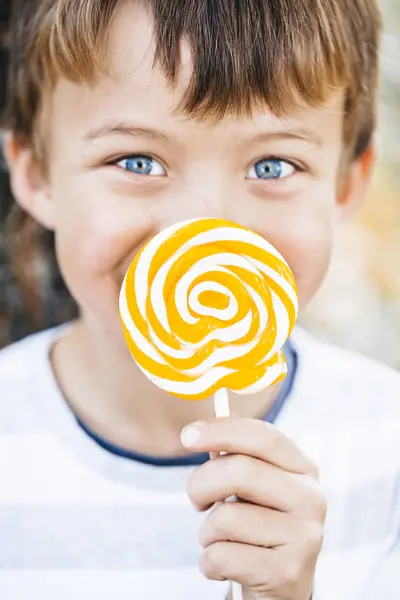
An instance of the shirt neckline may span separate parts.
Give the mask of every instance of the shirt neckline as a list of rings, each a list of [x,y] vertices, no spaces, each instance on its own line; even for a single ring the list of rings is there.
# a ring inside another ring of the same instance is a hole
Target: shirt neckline
[[[187,460],[171,466],[167,458],[163,468],[153,462],[134,459],[111,452],[96,441],[78,424],[75,415],[65,400],[54,375],[50,359],[50,351],[57,338],[65,332],[70,324],[65,324],[56,328],[34,335],[32,341],[31,351],[29,359],[32,369],[32,388],[36,404],[42,412],[50,433],[56,436],[66,452],[81,466],[102,477],[124,485],[129,485],[147,491],[163,491],[178,492],[186,496],[186,477],[188,468],[203,463]],[[297,375],[285,379],[279,396],[271,410],[275,411],[274,422],[281,416],[288,403]],[[295,373],[297,374],[298,357],[295,347],[291,344],[296,362]],[[208,455],[202,455],[202,460],[208,459]],[[37,386],[38,379],[42,385]]]
[[[75,418],[78,425],[94,442],[110,453],[126,459],[136,461],[144,464],[161,467],[197,466],[206,462],[209,458],[208,453],[198,453],[180,457],[155,457],[151,455],[140,453],[125,449],[109,441],[101,436],[75,415]],[[297,367],[297,354],[289,341],[284,348],[284,352],[288,368],[288,372],[284,380],[280,391],[273,405],[261,419],[273,424],[276,421],[285,403],[291,392],[296,375]]]

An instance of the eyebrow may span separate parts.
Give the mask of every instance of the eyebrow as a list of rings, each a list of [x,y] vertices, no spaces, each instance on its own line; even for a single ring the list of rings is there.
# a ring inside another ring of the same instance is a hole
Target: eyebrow
[[[299,129],[290,129],[286,131],[282,131],[270,132],[262,133],[258,135],[249,139],[248,142],[259,141],[284,140],[286,139],[291,140],[299,140],[308,142],[318,146],[323,146],[323,142],[322,138],[312,131],[307,129],[297,128]]]
[[[85,140],[90,141],[103,137],[114,135],[125,135],[137,137],[146,137],[149,139],[161,139],[165,140],[169,138],[167,135],[151,128],[143,127],[138,126],[124,122],[110,122],[96,129],[89,131],[84,137]]]
[[[138,126],[132,123],[122,122],[117,122],[113,121],[90,131],[83,137],[87,141],[92,141],[99,138],[115,135],[121,135],[137,137],[142,137],[150,139],[168,140],[168,136],[162,132],[151,128]],[[300,140],[308,142],[318,146],[322,146],[324,141],[315,133],[310,130],[300,128],[283,131],[267,132],[258,134],[247,138],[246,142],[250,143],[277,140]]]

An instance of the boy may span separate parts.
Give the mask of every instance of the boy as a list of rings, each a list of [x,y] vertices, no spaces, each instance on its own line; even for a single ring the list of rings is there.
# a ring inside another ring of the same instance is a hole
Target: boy
[[[313,297],[327,269],[335,226],[361,202],[372,168],[380,20],[375,0],[265,0],[171,1],[27,0],[16,3],[12,25],[6,149],[15,199],[28,216],[55,233],[57,259],[67,284],[80,309],[80,317],[66,327],[36,335],[2,352],[0,364],[2,398],[1,495],[3,587],[6,599],[41,597],[71,598],[222,599],[228,591],[227,579],[241,582],[245,600],[335,600],[397,598],[399,593],[399,455],[400,437],[399,376],[383,367],[315,341],[298,330],[286,349],[290,372],[283,386],[246,398],[232,397],[233,419],[213,419],[211,402],[185,403],[161,392],[136,370],[123,341],[118,316],[118,292],[128,264],[145,241],[167,225],[187,218],[216,216],[235,221],[265,236],[286,257],[297,279],[301,307]],[[205,516],[194,512],[185,493],[185,482],[190,500],[200,512],[234,494],[242,501],[220,504]],[[229,454],[208,462],[209,451]]]

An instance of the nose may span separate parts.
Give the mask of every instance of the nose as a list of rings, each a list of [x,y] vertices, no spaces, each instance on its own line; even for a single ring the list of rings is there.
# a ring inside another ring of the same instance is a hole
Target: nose
[[[188,219],[205,218],[217,218],[230,220],[234,220],[235,208],[239,203],[239,186],[234,185],[232,179],[220,168],[214,168],[202,169],[198,168],[185,179],[176,191],[176,195],[170,203],[170,208],[168,218],[174,220],[175,222]]]

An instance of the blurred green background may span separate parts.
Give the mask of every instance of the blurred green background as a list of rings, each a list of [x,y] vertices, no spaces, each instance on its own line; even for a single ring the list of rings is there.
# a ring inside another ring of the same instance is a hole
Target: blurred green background
[[[369,355],[400,369],[400,0],[381,0],[385,21],[385,33],[382,51],[382,78],[379,139],[380,163],[364,206],[356,220],[340,228],[334,251],[332,265],[320,292],[301,317],[301,323],[318,336]],[[42,325],[28,318],[28,312],[12,273],[4,231],[5,217],[11,207],[5,172],[0,166],[0,347],[42,326],[50,326],[71,317],[75,311],[63,291],[57,274],[50,272],[37,260],[33,265],[34,275],[52,282],[44,301],[44,320]],[[35,297],[31,306],[35,312]],[[43,298],[37,298],[38,306]]]

